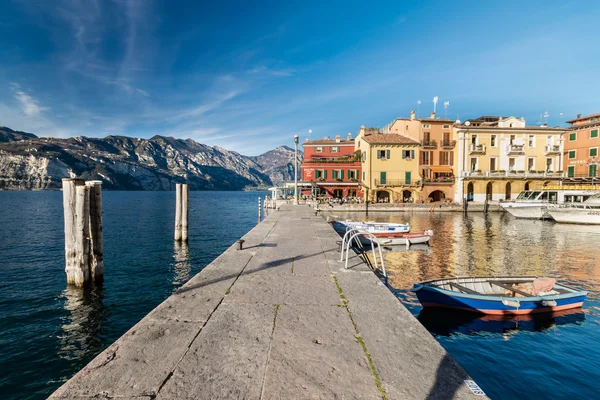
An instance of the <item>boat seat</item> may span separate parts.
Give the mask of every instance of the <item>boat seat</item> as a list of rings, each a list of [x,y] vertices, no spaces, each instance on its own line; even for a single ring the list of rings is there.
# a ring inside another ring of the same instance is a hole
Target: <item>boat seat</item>
[[[490,284],[492,284],[500,287],[504,289],[521,295],[525,297],[532,297],[532,294],[526,292],[508,285],[501,283],[496,282],[494,281],[490,281]]]
[[[461,291],[468,294],[479,295],[483,295],[483,294],[474,290],[473,290],[461,285],[454,282],[448,282],[448,285]]]

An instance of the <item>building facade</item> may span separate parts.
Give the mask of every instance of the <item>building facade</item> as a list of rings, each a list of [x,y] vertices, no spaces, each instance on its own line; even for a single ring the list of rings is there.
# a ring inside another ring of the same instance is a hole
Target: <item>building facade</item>
[[[418,161],[419,142],[403,135],[392,133],[381,133],[375,129],[366,129],[362,125],[355,141],[355,150],[359,152],[362,165],[362,172],[361,181],[367,201],[379,203],[397,203],[417,201],[421,196],[421,180]]]
[[[526,126],[524,118],[484,116],[455,126],[457,138],[457,175],[460,180],[456,186],[455,201],[459,202],[466,197],[468,200],[483,201],[487,199],[496,201],[513,199],[522,190],[560,184],[564,173],[563,153],[564,149],[563,135],[567,130],[560,128],[549,128],[545,126]]]
[[[301,195],[310,196],[336,198],[347,198],[363,197],[360,183],[362,168],[359,155],[355,153],[355,143],[349,133],[345,141],[338,136],[333,139],[325,138],[321,140],[307,141],[303,143],[304,151],[304,159],[301,166]]]
[[[398,118],[386,127],[383,131],[403,135],[420,143],[417,157],[419,164],[419,173],[422,183],[420,195],[421,200],[439,201],[446,199],[452,200],[454,198],[457,169],[455,163],[457,150],[455,132],[453,128],[454,121],[446,119],[436,118],[435,113],[431,113],[430,118],[416,118],[415,112],[411,111],[410,118]]]
[[[565,135],[564,142],[564,164],[566,167],[566,182],[584,182],[594,180],[598,175],[598,165],[600,162],[599,152],[600,144],[600,114],[595,114],[582,117],[579,115],[574,119],[567,121],[571,126]]]

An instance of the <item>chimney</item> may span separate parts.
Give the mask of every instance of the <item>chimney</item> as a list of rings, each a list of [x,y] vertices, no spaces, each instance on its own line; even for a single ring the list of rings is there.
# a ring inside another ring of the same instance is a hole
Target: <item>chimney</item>
[[[352,140],[352,136],[351,132],[348,132],[347,135],[347,139],[348,141]]]
[[[359,132],[359,134],[363,134],[365,133],[365,129],[364,125],[361,125]]]
[[[309,142],[309,138],[307,138],[309,137],[305,138],[305,142]]]
[[[413,110],[411,110],[410,115],[410,120],[414,120],[415,118],[415,111]]]
[[[340,135],[336,135],[335,138],[336,143],[340,143],[341,139]]]
[[[322,139],[324,140],[328,140],[329,139],[328,136],[326,136]]]
[[[577,119],[581,118],[581,114],[577,114]]]
[[[542,127],[547,127],[547,124],[545,123],[540,126]]]
[[[435,112],[431,112],[430,117],[431,119],[435,119]]]

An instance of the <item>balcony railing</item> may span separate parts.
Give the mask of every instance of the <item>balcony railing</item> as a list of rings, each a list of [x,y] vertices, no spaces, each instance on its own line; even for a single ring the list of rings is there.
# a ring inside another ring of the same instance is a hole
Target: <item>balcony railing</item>
[[[453,141],[442,141],[441,143],[441,147],[446,149],[450,149],[454,148],[456,144],[456,140],[451,140]]]
[[[305,159],[304,162],[307,163],[352,163],[361,161],[361,157],[359,156],[352,156],[348,157],[313,157],[310,159]]]
[[[560,146],[551,145],[547,145],[546,148],[546,155],[560,155],[561,153]]]
[[[379,180],[375,179],[375,186],[397,187],[400,186],[413,187],[420,186],[421,182],[420,180],[410,180],[408,181],[400,179],[387,179],[384,181]]]
[[[456,181],[454,177],[444,177],[440,178],[424,178],[422,182],[426,185],[447,184],[452,184]]]
[[[524,151],[524,145],[517,145],[509,144],[508,147],[507,151],[508,155],[521,155],[525,154]]]
[[[566,176],[566,173],[562,171],[536,171],[510,170],[506,171],[502,170],[494,171],[484,171],[477,170],[473,171],[464,171],[464,177],[484,177],[489,178],[520,177],[543,178],[561,178]]]
[[[485,154],[486,152],[486,146],[483,144],[471,144],[470,150],[470,154]]]
[[[424,148],[430,148],[434,149],[437,148],[437,142],[434,140],[422,140],[421,142],[421,146]]]

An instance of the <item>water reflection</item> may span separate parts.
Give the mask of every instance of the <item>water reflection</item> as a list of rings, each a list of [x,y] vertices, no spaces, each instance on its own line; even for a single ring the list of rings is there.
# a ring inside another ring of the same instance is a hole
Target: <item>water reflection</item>
[[[542,332],[557,326],[572,324],[582,325],[586,318],[582,310],[569,310],[553,313],[544,313],[528,315],[499,316],[493,315],[483,315],[471,312],[436,309],[422,309],[418,316],[418,320],[433,334],[443,336],[450,336],[458,334],[469,335],[479,335],[487,333],[500,334],[506,339],[520,332],[526,331],[531,332]]]
[[[62,332],[59,336],[60,341],[58,354],[61,358],[69,360],[75,360],[84,358],[91,354],[95,354],[101,350],[104,342],[100,334],[102,327],[107,315],[103,302],[103,287],[100,285],[93,285],[83,288],[69,286],[63,291],[61,297],[65,300],[64,307],[68,314],[64,319],[64,323],[61,327]]]
[[[173,275],[172,284],[177,287],[181,286],[183,284],[189,280],[191,271],[191,260],[189,247],[187,243],[183,242],[174,242],[174,249],[172,266],[174,274]]]

